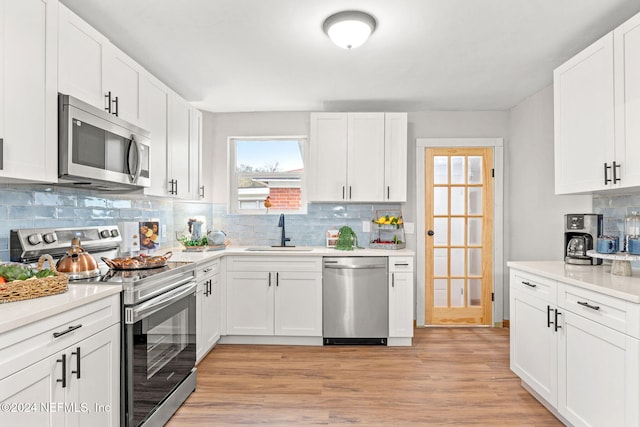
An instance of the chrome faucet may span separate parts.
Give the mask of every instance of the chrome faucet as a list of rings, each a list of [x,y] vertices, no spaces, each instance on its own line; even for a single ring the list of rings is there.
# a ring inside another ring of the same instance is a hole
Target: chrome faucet
[[[280,245],[278,246],[285,247],[287,247],[286,242],[290,241],[290,238],[287,238],[285,232],[285,218],[283,213],[281,213],[279,218],[278,227],[281,227],[281,238]]]

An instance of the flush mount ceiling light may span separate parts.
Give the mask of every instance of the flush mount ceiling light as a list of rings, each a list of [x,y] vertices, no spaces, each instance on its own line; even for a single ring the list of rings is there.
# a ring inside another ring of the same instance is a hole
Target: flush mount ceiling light
[[[351,49],[362,45],[376,28],[376,21],[372,16],[364,12],[358,11],[342,11],[330,16],[324,21],[323,30],[336,45],[346,49]]]

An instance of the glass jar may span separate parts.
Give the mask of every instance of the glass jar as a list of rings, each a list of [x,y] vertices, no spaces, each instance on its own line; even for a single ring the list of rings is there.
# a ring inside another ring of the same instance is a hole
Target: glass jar
[[[628,253],[629,247],[629,239],[633,239],[640,238],[640,216],[637,211],[633,211],[631,214],[625,217],[625,231],[624,246],[623,250]]]

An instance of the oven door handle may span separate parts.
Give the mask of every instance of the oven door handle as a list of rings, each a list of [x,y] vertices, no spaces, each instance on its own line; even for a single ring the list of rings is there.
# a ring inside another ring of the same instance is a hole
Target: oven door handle
[[[197,286],[197,282],[193,281],[192,282],[167,292],[144,303],[134,307],[127,308],[125,323],[129,324],[133,324],[140,320],[149,316],[167,307],[188,295],[194,293]]]

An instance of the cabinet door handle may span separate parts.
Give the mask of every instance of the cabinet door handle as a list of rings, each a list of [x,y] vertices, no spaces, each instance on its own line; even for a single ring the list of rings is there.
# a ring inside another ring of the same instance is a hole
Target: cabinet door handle
[[[392,273],[392,287],[395,287],[395,273]]]
[[[4,150],[3,151],[4,146],[4,142],[3,138],[0,138],[0,170],[3,170],[3,166]]]
[[[112,113],[111,109],[112,101],[112,96],[111,91],[108,91],[105,95],[106,101],[107,99],[106,104],[105,111],[109,113]]]
[[[608,177],[608,169],[611,169],[611,166],[608,166],[606,162],[604,164],[604,185],[609,185],[607,184],[612,181]]]
[[[271,272],[269,272],[268,275],[268,286],[271,287]]]
[[[547,305],[547,326],[548,328],[551,327],[552,324],[554,324],[551,320],[551,313],[554,309],[550,307],[552,306]]]
[[[387,186],[387,199],[390,199],[390,186]]]
[[[554,325],[554,331],[557,332],[559,328],[560,329],[562,328],[558,323],[558,316],[563,314],[556,309],[555,308]]]
[[[523,284],[529,287],[534,288],[538,286],[535,284],[533,284],[527,281],[522,281],[522,285]]]
[[[345,186],[342,186],[342,198],[344,201],[345,197]]]
[[[76,356],[76,370],[72,370],[70,374],[76,374],[76,378],[79,379],[81,378],[81,351],[80,347],[77,347],[75,352],[70,353],[75,356]]]
[[[279,272],[276,272],[276,286],[279,287]]]
[[[113,114],[114,115],[117,117],[118,117],[118,109],[119,99],[117,95],[112,102],[115,106],[115,108]]]
[[[201,187],[200,185],[200,198],[205,198],[205,192],[204,188],[205,188],[203,184]]]
[[[577,301],[578,302],[576,303],[580,305],[596,311],[600,310],[600,306],[596,306],[592,305],[585,301]]]
[[[212,295],[212,282],[211,278],[208,282],[208,287],[209,295]]]
[[[65,388],[66,386],[66,354],[62,353],[61,359],[57,359],[57,362],[60,362],[62,365],[62,378],[60,379],[56,379],[56,382],[58,382],[62,383],[62,387]]]
[[[353,199],[352,198],[352,188],[353,187],[349,186],[349,200]]]
[[[621,165],[616,163],[615,161],[611,164],[613,165],[612,169],[613,173],[613,182],[614,184],[622,180],[620,179],[622,178],[618,178],[617,169],[620,168]]]
[[[53,335],[54,338],[57,338],[64,335],[69,333],[82,327],[82,324],[80,324],[73,326],[69,326],[67,330],[60,332],[54,332]]]

